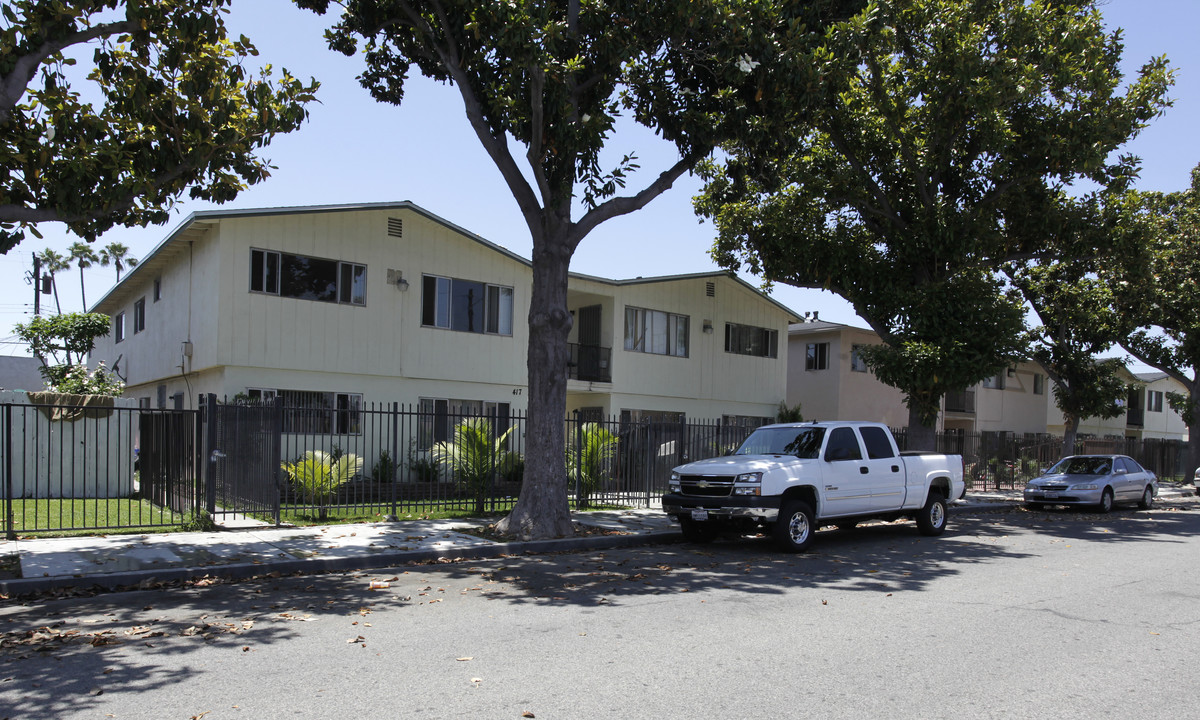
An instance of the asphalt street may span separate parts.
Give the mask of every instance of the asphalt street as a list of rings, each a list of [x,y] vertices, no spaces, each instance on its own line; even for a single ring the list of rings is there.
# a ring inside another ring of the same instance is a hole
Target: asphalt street
[[[956,518],[942,538],[919,537],[911,523],[877,524],[849,531],[823,530],[809,554],[784,556],[762,539],[413,565],[390,570],[69,597],[44,597],[0,608],[0,718],[206,718],[804,718],[1123,718],[1196,717],[1196,669],[1200,664],[1200,506],[1190,500],[1144,512],[1121,510],[1107,516],[1084,512],[1011,510]]]

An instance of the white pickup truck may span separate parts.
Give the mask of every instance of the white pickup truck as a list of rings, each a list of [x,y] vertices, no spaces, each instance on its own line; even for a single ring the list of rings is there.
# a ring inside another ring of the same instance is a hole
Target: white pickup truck
[[[913,517],[921,534],[940,535],[946,527],[948,500],[960,498],[964,491],[962,456],[899,451],[890,430],[883,424],[860,422],[812,422],[769,425],[756,429],[732,455],[689,463],[675,468],[662,501],[664,511],[680,522],[685,539],[695,542],[709,542],[725,529],[770,532],[785,552],[805,551],[819,526],[834,525],[845,530],[863,519]]]

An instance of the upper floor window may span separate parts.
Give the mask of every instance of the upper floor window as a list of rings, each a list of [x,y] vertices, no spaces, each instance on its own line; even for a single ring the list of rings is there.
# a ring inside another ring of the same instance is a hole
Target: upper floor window
[[[139,333],[145,329],[145,310],[146,302],[144,297],[137,300],[134,305],[133,326],[133,334]]]
[[[625,335],[624,348],[629,351],[683,357],[688,357],[688,316],[634,307],[626,307],[625,316]]]
[[[859,344],[852,345],[850,360],[850,367],[851,371],[864,373],[868,372],[868,367],[860,351],[863,346]]]
[[[1034,394],[1040,395],[1044,394],[1045,376],[1039,373],[1035,373],[1033,377],[1033,390]]]
[[[424,275],[422,297],[422,325],[468,332],[507,335],[513,335],[513,288],[472,281],[428,275]]]
[[[114,329],[114,342],[119,343],[125,339],[125,313],[122,312],[113,317]]]
[[[984,379],[981,383],[982,387],[987,388],[1000,389],[1004,389],[1005,385],[1005,374],[1002,372]]]
[[[1161,391],[1147,391],[1147,405],[1146,410],[1149,412],[1163,412],[1163,405],[1164,393]]]
[[[725,351],[730,353],[770,358],[777,358],[778,333],[776,330],[752,326],[729,323],[725,324]]]
[[[272,251],[251,249],[251,267],[250,290],[284,297],[365,306],[366,265]]]
[[[153,285],[153,293],[152,297],[154,302],[158,302],[161,298],[162,281],[160,276],[154,280]]]
[[[823,370],[828,369],[829,342],[823,343],[808,343],[806,347],[806,359],[805,370]]]

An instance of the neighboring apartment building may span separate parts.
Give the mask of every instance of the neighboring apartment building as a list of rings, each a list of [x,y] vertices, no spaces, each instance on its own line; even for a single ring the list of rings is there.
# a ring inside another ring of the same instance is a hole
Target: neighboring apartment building
[[[189,217],[92,308],[113,317],[113,333],[99,342],[91,357],[115,367],[127,382],[126,394],[147,407],[194,407],[198,393],[259,398],[284,397],[285,403],[329,409],[328,434],[349,433],[345,419],[365,403],[399,403],[441,413],[523,411],[526,407],[526,353],[531,271],[530,262],[408,202],[360,205],[198,212]],[[726,273],[615,280],[572,274],[567,298],[573,317],[567,408],[599,416],[690,418],[760,418],[773,416],[787,389],[787,344],[778,342],[794,317],[791,311]]]
[[[789,356],[788,405],[800,403],[805,419],[875,420],[897,428],[908,425],[908,413],[902,393],[878,380],[855,351],[858,346],[881,343],[877,335],[870,330],[820,320],[795,324],[789,327]],[[938,421],[938,430],[959,430],[967,433],[990,432],[1063,435],[1065,424],[1053,398],[1053,387],[1041,367],[1031,362],[1021,362],[965,390],[946,394]],[[1187,439],[1187,430],[1181,417],[1167,406],[1165,392],[1183,392],[1183,387],[1162,373],[1137,375],[1126,372],[1129,391],[1126,414],[1111,420],[1088,419],[1078,428],[1081,435]]]

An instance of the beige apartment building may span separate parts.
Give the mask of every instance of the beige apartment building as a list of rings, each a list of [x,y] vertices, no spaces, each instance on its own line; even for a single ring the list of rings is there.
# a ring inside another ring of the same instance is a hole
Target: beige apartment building
[[[859,346],[881,343],[874,331],[836,323],[809,321],[789,326],[789,373],[787,399],[790,406],[800,402],[805,419],[882,421],[893,427],[904,427],[909,421],[902,393],[878,380],[855,351]],[[1020,435],[1047,433],[1062,436],[1066,424],[1054,401],[1052,385],[1038,364],[1023,361],[964,391],[946,394],[938,421],[938,430],[959,430],[967,433],[988,432],[1008,432]],[[1187,429],[1180,416],[1166,404],[1166,392],[1183,392],[1182,386],[1162,373],[1136,375],[1126,372],[1129,391],[1124,414],[1111,420],[1088,419],[1079,428],[1080,435],[1173,439],[1187,439]]]
[[[115,366],[127,383],[126,394],[147,407],[195,408],[197,396],[282,398],[288,403],[346,412],[370,403],[399,403],[439,413],[514,412],[526,409],[526,354],[531,262],[409,202],[358,205],[209,211],[192,214],[92,308],[113,318],[112,334],[98,343],[91,359]],[[571,274],[568,304],[573,315],[568,410],[603,416],[715,419],[772,417],[786,393],[789,343],[784,341],[793,312],[725,272],[618,280]]]

